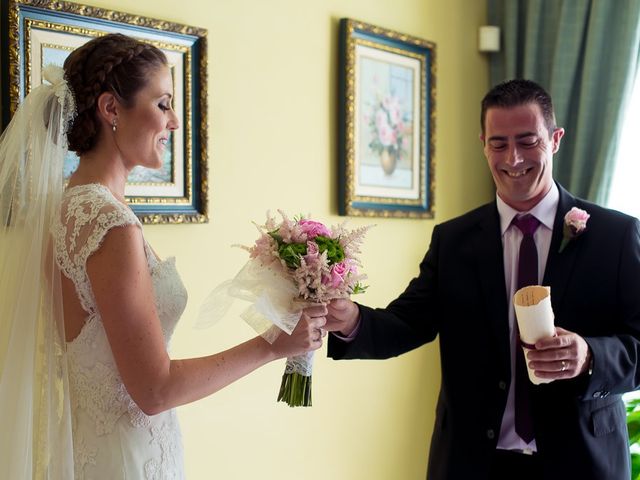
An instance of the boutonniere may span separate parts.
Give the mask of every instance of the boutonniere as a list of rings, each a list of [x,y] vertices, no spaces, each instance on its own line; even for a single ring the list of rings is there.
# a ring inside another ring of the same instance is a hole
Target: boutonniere
[[[570,241],[582,234],[586,229],[587,221],[591,216],[584,210],[574,207],[569,211],[567,212],[564,218],[563,233],[563,238],[558,252],[561,253]]]

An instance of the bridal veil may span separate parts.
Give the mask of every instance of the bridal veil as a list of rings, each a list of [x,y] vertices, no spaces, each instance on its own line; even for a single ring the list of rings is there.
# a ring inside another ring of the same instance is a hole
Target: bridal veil
[[[73,117],[74,101],[60,67],[48,66],[43,74],[47,82],[34,89],[24,100],[0,139],[0,414],[2,429],[0,436],[0,478],[15,479],[73,479],[73,456],[70,407],[59,274],[52,251],[50,228],[59,206],[64,186],[63,163],[67,151],[66,128]]]

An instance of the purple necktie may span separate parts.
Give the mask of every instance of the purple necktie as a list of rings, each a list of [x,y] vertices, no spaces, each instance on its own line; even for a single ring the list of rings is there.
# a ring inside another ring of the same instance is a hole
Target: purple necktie
[[[520,245],[518,267],[517,289],[538,284],[538,258],[536,246],[533,236],[540,223],[534,216],[528,214],[521,217],[515,217],[512,223],[524,234]],[[529,390],[528,385],[529,381],[524,354],[517,341],[516,350],[515,407],[515,431],[525,442],[530,443],[534,437],[533,422],[530,407]],[[517,332],[517,320],[515,326]]]

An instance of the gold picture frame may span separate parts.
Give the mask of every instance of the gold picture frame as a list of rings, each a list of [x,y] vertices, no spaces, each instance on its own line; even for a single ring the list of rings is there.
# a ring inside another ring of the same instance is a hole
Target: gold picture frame
[[[207,77],[207,31],[201,28],[68,2],[37,0],[2,0],[2,23],[1,33],[2,53],[2,114],[3,126],[7,125],[19,104],[32,88],[42,83],[42,69],[49,63],[62,64],[69,52],[95,37],[118,32],[155,45],[163,51],[168,59],[174,82],[173,107],[180,121],[180,129],[172,133],[163,167],[158,171],[136,167],[129,176],[125,192],[129,204],[142,223],[204,223],[208,221]],[[71,151],[65,161],[65,176],[70,174],[79,159]]]
[[[377,217],[433,218],[434,214],[435,90],[435,43],[355,20],[344,18],[340,23],[339,110],[339,214],[344,215]]]

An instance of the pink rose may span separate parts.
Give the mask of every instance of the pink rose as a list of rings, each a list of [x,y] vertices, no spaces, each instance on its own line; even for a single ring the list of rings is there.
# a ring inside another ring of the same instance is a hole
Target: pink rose
[[[574,207],[566,214],[564,219],[566,224],[573,229],[575,235],[581,233],[586,227],[587,220],[590,218],[590,215],[585,211],[576,207]]]
[[[559,250],[559,254],[566,248],[570,241],[582,234],[586,229],[587,221],[591,216],[585,211],[574,206],[564,217],[563,236]]]
[[[303,233],[307,235],[308,239],[312,239],[319,235],[322,236],[331,237],[331,233],[329,229],[321,223],[315,221],[302,219],[298,223]]]
[[[345,262],[339,262],[341,263],[334,264],[331,269],[331,277],[329,283],[332,288],[336,288],[340,286],[344,281],[346,277],[350,270],[349,265]]]
[[[389,127],[387,114],[383,110],[379,110],[376,112],[375,121],[376,127],[380,130],[382,127]]]
[[[387,125],[382,125],[378,130],[378,135],[380,143],[385,147],[387,147],[395,143],[395,134],[391,127]]]

